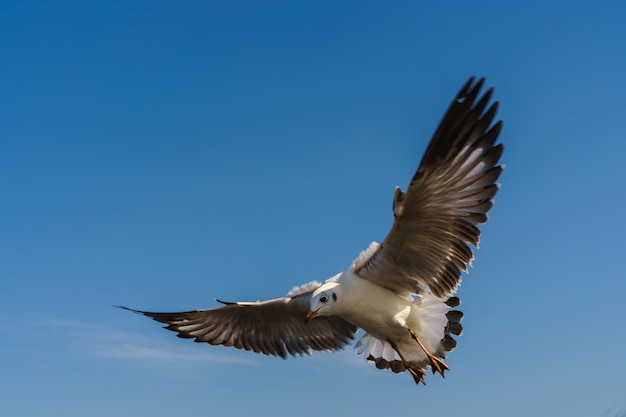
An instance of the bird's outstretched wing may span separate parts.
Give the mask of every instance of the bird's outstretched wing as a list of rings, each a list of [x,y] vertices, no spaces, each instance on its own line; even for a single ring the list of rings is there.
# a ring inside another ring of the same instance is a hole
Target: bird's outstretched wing
[[[492,125],[498,106],[497,101],[488,107],[493,89],[489,89],[480,99],[479,94],[484,78],[475,83],[473,77],[467,81],[450,106],[436,131],[405,194],[396,187],[393,204],[395,220],[389,233],[381,244],[355,266],[355,271],[359,276],[399,293],[421,293],[426,289],[439,298],[447,297],[455,292],[461,280],[461,270],[466,271],[473,258],[473,253],[468,243],[478,247],[480,231],[476,225],[487,222],[487,213],[493,205],[492,199],[500,186],[496,182],[503,168],[496,165],[503,151],[503,144],[494,145],[502,126],[501,120]]]
[[[120,307],[150,317],[159,322],[167,324],[164,328],[177,332],[179,337],[195,339],[196,342],[204,342],[214,345],[223,345],[286,358],[288,353],[294,356],[316,350],[337,350],[342,348],[353,339],[357,328],[339,317],[319,317],[305,325],[305,316],[309,309],[309,295],[322,284],[314,282],[293,289],[286,297],[256,302],[223,302],[223,307],[211,309],[172,313],[147,312],[124,307]]]

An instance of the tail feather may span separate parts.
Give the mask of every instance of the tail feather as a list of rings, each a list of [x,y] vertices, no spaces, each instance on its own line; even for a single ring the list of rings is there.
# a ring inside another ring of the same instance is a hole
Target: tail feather
[[[447,354],[456,348],[457,342],[451,335],[459,336],[462,335],[463,327],[461,323],[464,313],[459,310],[450,310],[446,313],[447,323],[444,332],[444,336],[441,341],[439,349],[436,350],[436,355],[442,358],[446,358]],[[458,307],[461,303],[460,298],[456,297],[451,297],[445,302],[450,308]]]
[[[365,354],[365,357],[368,362],[373,362],[378,369],[390,369],[395,373],[405,372],[406,368],[397,353],[389,343],[376,338],[366,332],[361,338],[355,346],[355,349],[358,354]]]
[[[444,302],[434,296],[426,295],[416,300],[420,314],[420,330],[422,341],[429,340],[427,348],[434,354],[443,359],[450,352],[456,348],[458,342],[452,337],[461,335],[463,329],[461,323],[463,316],[462,311],[450,309],[460,305],[459,297],[451,297]],[[364,354],[366,361],[374,363],[378,369],[390,369],[395,373],[400,373],[406,371],[406,367],[397,352],[388,342],[376,338],[369,333],[365,333],[355,346],[355,351],[359,354]],[[423,361],[416,363],[409,359],[412,365],[425,369],[429,362]],[[437,343],[437,337],[441,338]]]

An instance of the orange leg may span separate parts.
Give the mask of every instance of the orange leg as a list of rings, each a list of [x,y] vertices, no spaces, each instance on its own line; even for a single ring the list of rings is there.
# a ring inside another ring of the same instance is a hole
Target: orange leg
[[[406,360],[395,343],[391,340],[387,338],[387,341],[394,349],[400,357],[404,365],[409,372],[413,378],[416,384],[423,383],[421,384],[427,385],[423,377],[424,373],[422,369],[415,366]]]
[[[439,372],[445,379],[444,371],[450,368],[439,358],[431,354],[426,348],[421,341],[413,331],[411,328],[407,328],[412,337],[418,344],[423,350],[429,358],[433,374]]]

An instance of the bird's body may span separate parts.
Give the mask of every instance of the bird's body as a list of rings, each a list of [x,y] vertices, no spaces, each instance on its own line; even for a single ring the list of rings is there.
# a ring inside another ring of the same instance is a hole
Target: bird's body
[[[412,363],[421,368],[429,364],[428,358],[422,349],[413,340],[407,329],[411,328],[421,340],[429,351],[436,351],[440,342],[444,337],[444,332],[447,321],[445,315],[449,309],[447,305],[431,296],[426,298],[435,302],[438,307],[434,312],[422,305],[425,297],[415,298],[409,295],[403,296],[363,279],[356,275],[351,267],[343,273],[338,281],[343,293],[346,294],[344,306],[339,308],[336,315],[362,329],[374,338],[382,342],[389,340],[394,342],[407,361]],[[433,330],[423,321],[425,316],[432,317],[432,312],[439,323]],[[391,349],[388,357],[382,357],[388,361],[401,359],[396,355],[391,356]],[[367,357],[373,353],[369,350],[365,352]]]
[[[404,327],[408,322],[415,323],[416,315],[413,299],[398,295],[389,290],[361,278],[355,274],[352,267],[340,274],[336,282],[326,283],[316,291],[323,291],[328,284],[338,293],[338,300],[333,309],[326,314],[336,315],[376,337],[383,340],[387,337],[397,341],[405,332]]]
[[[368,249],[362,252],[349,268],[329,279],[311,294],[314,317],[322,315],[339,317],[366,332],[357,345],[357,352],[363,353],[381,369],[390,368],[396,372],[404,371],[409,364],[417,369],[424,369],[430,362],[427,352],[436,352],[442,356],[451,349],[444,346],[444,341],[454,341],[447,334],[449,320],[447,316],[451,305],[429,294],[414,297],[410,292],[398,293],[360,277],[355,271],[364,263],[368,262],[379,247],[378,242],[373,242]],[[418,337],[422,345],[417,344],[412,334]],[[453,299],[452,305],[456,305],[457,299]],[[327,301],[315,303],[321,299]],[[460,327],[455,334],[460,334]]]
[[[454,295],[461,281],[461,274],[473,260],[473,253],[469,245],[478,246],[480,232],[477,225],[485,222],[499,186],[496,182],[503,168],[498,162],[504,146],[495,143],[502,126],[501,122],[492,123],[497,110],[497,102],[488,107],[492,90],[477,98],[484,80],[469,79],[450,106],[436,131],[406,192],[396,188],[393,199],[394,223],[386,238],[379,244],[374,242],[343,272],[332,277],[323,284],[313,282],[294,288],[284,297],[266,301],[225,303],[221,308],[173,313],[161,313],[132,310],[166,324],[166,328],[177,332],[178,336],[212,344],[219,344],[284,357],[308,353],[312,350],[338,350],[353,339],[359,327],[365,331],[355,348],[380,369],[390,369],[395,372],[409,371],[416,383],[424,382],[423,375],[427,367],[443,375],[448,366],[442,360],[457,345],[452,335],[461,335],[463,313],[455,309],[461,302]]]

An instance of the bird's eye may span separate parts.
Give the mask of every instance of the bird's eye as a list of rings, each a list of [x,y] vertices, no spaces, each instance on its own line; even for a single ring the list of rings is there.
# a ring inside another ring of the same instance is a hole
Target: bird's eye
[[[322,296],[320,299],[320,302],[325,303],[327,302],[327,298],[326,296]]]

